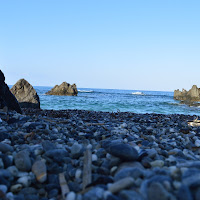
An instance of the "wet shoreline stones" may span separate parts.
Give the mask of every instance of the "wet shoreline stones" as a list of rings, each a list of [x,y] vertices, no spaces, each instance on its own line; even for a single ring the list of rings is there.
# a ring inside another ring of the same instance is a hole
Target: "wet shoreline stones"
[[[8,112],[10,121],[4,120],[0,124],[0,199],[10,200],[14,199],[27,200],[34,199],[45,200],[49,199],[54,200],[60,199],[75,200],[110,200],[114,199],[119,200],[132,200],[133,198],[141,200],[151,200],[155,199],[164,200],[174,200],[191,199],[198,200],[200,192],[200,149],[199,145],[200,135],[200,128],[196,127],[190,127],[186,124],[198,116],[180,115],[176,114],[172,115],[123,113],[118,113],[101,112],[78,110],[65,110],[57,111],[51,110],[23,109],[24,114],[19,114],[15,112]],[[84,170],[86,150],[90,152],[91,157],[89,159],[91,163],[88,170]],[[64,177],[61,181],[60,177]]]

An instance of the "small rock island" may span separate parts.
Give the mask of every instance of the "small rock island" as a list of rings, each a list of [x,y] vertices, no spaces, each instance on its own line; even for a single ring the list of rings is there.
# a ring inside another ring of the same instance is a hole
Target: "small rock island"
[[[29,82],[24,79],[20,79],[10,90],[14,96],[15,96],[19,103],[21,108],[34,108],[39,109],[40,107],[40,101],[39,97],[37,93],[33,87]]]
[[[181,92],[179,89],[174,91],[174,99],[176,100],[178,100],[183,101],[181,102],[189,105],[195,105],[195,101],[196,102],[200,101],[200,88],[199,88],[195,85],[193,85],[191,89],[188,91],[184,89],[183,88]]]
[[[68,96],[77,96],[78,92],[76,85],[77,84],[74,84],[70,85],[69,83],[65,82],[64,81],[61,85],[57,85],[45,94],[49,95],[53,95]]]

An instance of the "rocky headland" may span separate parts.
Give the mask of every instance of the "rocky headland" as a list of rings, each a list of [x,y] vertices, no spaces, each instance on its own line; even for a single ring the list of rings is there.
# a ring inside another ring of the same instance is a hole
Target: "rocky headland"
[[[10,90],[14,96],[15,96],[19,103],[21,108],[40,108],[40,100],[38,95],[36,91],[29,82],[24,79],[20,79]]]
[[[78,92],[76,85],[77,84],[74,84],[70,85],[69,83],[65,82],[64,81],[61,85],[57,85],[51,89],[51,90],[46,93],[48,95],[54,95],[69,96],[77,96]]]
[[[193,120],[196,116],[182,115],[140,114],[116,112],[117,113],[73,110],[56,111],[33,109],[24,109],[24,115],[13,112],[7,112],[8,117],[1,122],[0,131],[0,198],[5,199],[28,200],[32,199],[37,200],[55,200],[59,199],[74,200],[130,200],[134,199],[141,200],[198,200],[200,195],[200,128],[188,126],[188,121]],[[3,114],[1,111],[0,116],[3,120]]]
[[[174,99],[176,100],[180,100],[182,104],[183,103],[186,104],[190,106],[199,106],[199,103],[195,103],[200,101],[200,88],[199,88],[195,85],[193,85],[191,89],[188,91],[184,89],[183,88],[181,92],[179,89],[174,91]]]

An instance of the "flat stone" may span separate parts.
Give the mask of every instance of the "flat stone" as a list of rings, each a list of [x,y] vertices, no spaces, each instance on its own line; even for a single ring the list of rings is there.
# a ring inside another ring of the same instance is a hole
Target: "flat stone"
[[[163,167],[164,165],[164,161],[162,160],[157,160],[153,161],[150,163],[152,167]]]
[[[114,144],[116,143],[109,145],[109,147],[107,149],[108,153],[109,153],[114,156],[118,157],[123,160],[128,161],[134,161],[138,159],[138,153],[136,149],[135,149],[131,146],[127,144],[119,143]]]
[[[126,177],[131,177],[135,179],[136,179],[143,176],[144,173],[142,172],[144,171],[139,168],[135,167],[126,167],[128,168],[123,168],[115,174],[114,179],[116,181],[117,181]]]
[[[46,181],[47,179],[47,170],[45,162],[43,160],[39,160],[35,162],[32,167],[32,171],[35,175],[38,182],[42,183]]]
[[[102,200],[103,198],[104,190],[102,188],[98,187],[95,187],[93,188],[83,195],[83,200]]]
[[[151,183],[149,187],[147,192],[148,198],[148,200],[175,200],[175,197],[174,197],[162,186],[163,185],[157,182],[152,182],[154,183]]]
[[[10,189],[11,192],[14,193],[18,193],[20,190],[21,192],[22,186],[23,188],[22,184],[14,184],[16,185],[12,185]]]
[[[54,161],[59,162],[59,163],[64,161],[64,158],[69,156],[68,150],[67,152],[65,149],[52,149],[54,150],[50,150],[45,153],[46,156],[52,158]]]
[[[134,191],[130,190],[124,190],[120,192],[119,195],[121,198],[121,199],[126,200],[144,200],[144,198],[138,193]]]
[[[113,193],[116,193],[124,189],[128,188],[134,184],[134,179],[130,177],[126,177],[126,178],[121,179],[118,181],[112,184],[108,187],[108,190]]]
[[[13,147],[7,144],[1,142],[0,145],[0,150],[2,153],[13,152]]]
[[[22,151],[18,152],[15,156],[14,161],[17,168],[21,171],[30,171],[31,169],[31,160],[28,153],[25,151]]]

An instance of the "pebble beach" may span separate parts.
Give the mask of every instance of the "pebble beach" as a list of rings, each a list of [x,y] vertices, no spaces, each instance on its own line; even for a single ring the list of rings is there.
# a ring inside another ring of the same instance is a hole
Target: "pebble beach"
[[[200,200],[200,128],[188,126],[188,121],[194,120],[197,116],[174,114],[167,115],[161,114],[139,114],[127,112],[102,112],[78,110],[59,110],[23,109],[23,114],[1,111],[0,116],[1,120],[0,133],[0,199],[7,200],[58,200],[62,199],[71,200],[188,200]]]

